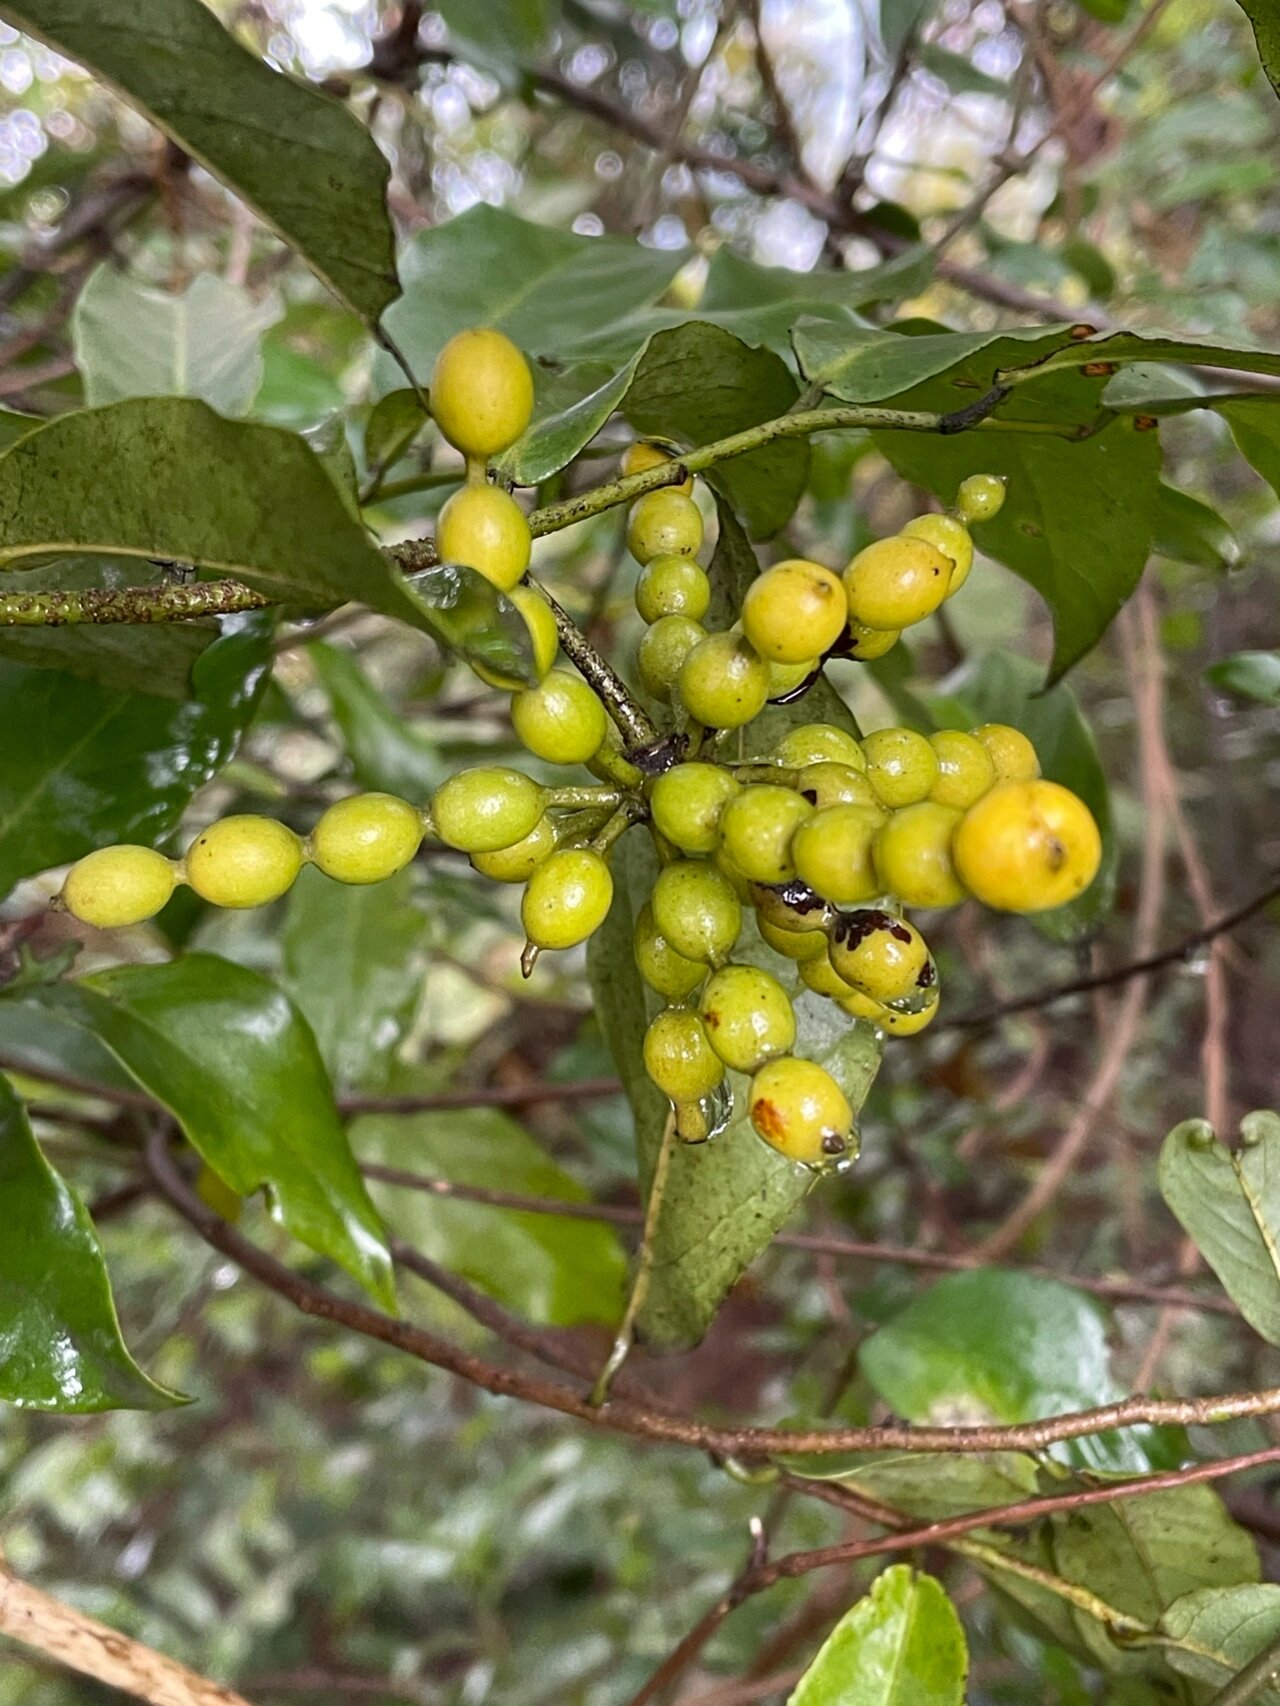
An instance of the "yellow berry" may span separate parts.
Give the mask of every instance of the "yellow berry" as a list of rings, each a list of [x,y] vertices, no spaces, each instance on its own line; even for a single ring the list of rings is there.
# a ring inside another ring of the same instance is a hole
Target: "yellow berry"
[[[905,536],[923,539],[937,548],[953,565],[947,593],[948,598],[956,593],[967,579],[973,563],[974,551],[972,540],[966,526],[954,517],[937,514],[929,514],[915,518],[902,531]]]
[[[1103,846],[1097,825],[1085,803],[1065,787],[1045,780],[1001,783],[965,814],[954,835],[954,860],[959,877],[983,903],[1002,911],[1035,912],[1060,906],[1083,892],[1097,875]]]
[[[564,765],[583,763],[594,755],[605,739],[607,719],[603,704],[585,680],[566,670],[554,669],[536,687],[524,689],[512,698],[511,713],[514,731],[525,747],[547,762]]]
[[[862,744],[866,762],[868,779],[882,804],[893,810],[928,798],[938,776],[938,761],[936,752],[926,737],[910,729],[896,727],[877,731],[865,737]]]
[[[780,885],[751,884],[749,898],[760,919],[780,930],[795,931],[827,930],[836,918],[835,908],[799,879],[793,879]]]
[[[924,939],[911,923],[878,909],[861,909],[841,915],[832,933],[829,952],[832,968],[845,983],[885,1005],[923,1005],[937,985],[936,969]]]
[[[654,826],[673,846],[688,854],[711,854],[717,846],[719,824],[725,807],[740,791],[740,785],[730,771],[719,765],[697,762],[675,765],[655,781],[651,790],[649,803]]]
[[[711,585],[705,570],[690,556],[665,554],[654,558],[642,569],[637,581],[634,597],[637,611],[648,625],[667,615],[681,615],[700,622],[706,614],[711,601]]]
[[[957,510],[961,519],[967,522],[987,520],[995,516],[1004,505],[1006,494],[1006,483],[1003,478],[987,474],[979,474],[966,478],[960,485],[957,496]]]
[[[694,555],[700,547],[703,537],[703,526],[700,512],[695,501],[678,490],[662,488],[640,497],[632,507],[627,523],[627,545],[632,555],[643,565],[662,555]]]
[[[827,761],[836,762],[865,772],[866,758],[855,736],[831,724],[812,723],[795,726],[774,747],[772,755],[781,765],[798,768]]]
[[[952,839],[963,813],[928,799],[892,812],[888,822],[878,831],[872,853],[883,893],[895,894],[904,905],[921,908],[941,908],[958,904],[967,895],[952,858]]]
[[[68,872],[59,898],[67,912],[83,923],[99,929],[121,928],[143,922],[158,913],[171,897],[178,876],[172,862],[158,852],[142,846],[120,845],[98,849],[81,858]]]
[[[789,1056],[767,1062],[752,1078],[749,1095],[749,1113],[753,1127],[767,1143],[791,1160],[813,1167],[833,1162],[847,1153],[854,1126],[853,1110],[836,1080],[819,1064]]]
[[[887,1007],[854,989],[846,996],[837,998],[836,1004],[850,1016],[870,1022],[887,1034],[897,1036],[912,1036],[927,1028],[937,1015],[940,1003],[935,989],[932,1000],[915,1012],[903,1012]]]
[[[479,767],[454,774],[436,791],[431,804],[431,817],[439,840],[466,853],[489,852],[509,848],[529,835],[542,815],[544,807],[544,790],[527,775],[507,767]]]
[[[951,561],[925,540],[897,536],[870,544],[853,558],[843,575],[850,619],[872,629],[900,630],[920,621],[936,610],[946,597],[952,573]]]
[[[505,592],[511,592],[529,567],[532,535],[522,509],[508,493],[493,485],[466,485],[451,496],[443,506],[438,517],[435,544],[441,562],[467,565]]]
[[[217,821],[200,834],[187,853],[185,861],[186,878],[193,890],[209,903],[222,907],[239,909],[257,907],[280,898],[291,886],[303,864],[303,844],[293,831],[274,820],[254,815],[236,815]]]
[[[730,799],[724,809],[719,824],[720,845],[739,871],[750,881],[773,886],[785,883],[796,875],[790,847],[797,828],[814,812],[809,802],[793,789],[765,784],[749,786]]]
[[[647,629],[640,642],[637,655],[637,668],[641,683],[647,692],[663,702],[667,702],[685,661],[691,651],[707,637],[706,631],[697,621],[682,615],[662,616]]]
[[[994,763],[984,744],[971,735],[958,730],[943,729],[929,738],[938,761],[938,774],[930,791],[930,799],[942,804],[965,810],[979,799],[995,784],[997,777]]]
[[[837,1001],[848,995],[852,987],[835,971],[827,951],[820,956],[813,956],[798,964],[798,972],[803,983],[815,993]]]
[[[745,1073],[756,1071],[769,1057],[788,1052],[795,1042],[796,1024],[791,1002],[781,984],[770,973],[754,966],[729,965],[714,973],[707,983],[699,1007],[702,1024],[716,1054],[730,1069]]]
[[[860,804],[837,804],[818,810],[798,828],[792,842],[791,852],[797,877],[823,898],[838,906],[853,905],[873,898],[882,892],[872,855],[874,839],[885,818],[883,811]]]
[[[407,866],[417,852],[423,836],[423,824],[419,811],[407,801],[385,793],[366,793],[338,801],[323,813],[309,837],[309,852],[313,863],[328,876],[344,883],[361,885],[383,881]]]
[[[1039,779],[1040,765],[1034,746],[1027,736],[1014,727],[997,723],[988,723],[980,726],[971,731],[986,749],[992,761],[998,782],[1019,782]]]
[[[898,642],[901,637],[901,630],[877,630],[858,622],[851,621],[848,626],[848,640],[845,655],[856,661],[873,661],[887,654]]]
[[[620,462],[620,472],[623,477],[629,477],[666,464],[674,459],[673,453],[651,442],[638,440],[626,448]],[[685,481],[670,488],[686,496],[693,495],[693,480],[690,476]]]
[[[671,945],[657,927],[651,902],[646,902],[637,916],[633,932],[633,951],[637,967],[643,980],[658,993],[670,1001],[678,1001],[689,995],[702,984],[707,974],[707,965],[700,961],[688,959]]]
[[[727,729],[743,726],[756,717],[766,704],[770,685],[768,665],[746,638],[726,632],[708,635],[689,652],[681,666],[678,685],[681,700],[690,718],[710,728]]]
[[[736,942],[741,926],[741,903],[728,878],[714,864],[706,860],[682,859],[673,861],[660,872],[650,899],[657,929],[676,951],[687,959],[713,965],[725,960]]]
[[[883,817],[883,810],[873,787],[864,770],[840,762],[825,761],[805,766],[800,771],[796,790],[818,810],[841,804],[864,805]]]
[[[763,940],[778,953],[789,959],[799,962],[826,954],[827,938],[822,930],[788,930],[776,926],[764,917],[757,917],[757,926]]]
[[[437,358],[431,380],[429,399],[432,414],[443,436],[464,455],[487,458],[505,449],[521,435],[531,418],[534,402],[533,376],[521,351],[504,334],[492,329],[474,328],[460,332],[445,345]]]
[[[643,1046],[643,1058],[648,1077],[672,1100],[679,1103],[695,1103],[715,1089],[724,1078],[725,1064],[714,1050],[699,1015],[689,1009],[669,1007],[655,1017],[646,1031]]]
[[[802,559],[788,559],[765,571],[749,585],[741,607],[744,633],[763,657],[786,665],[809,662],[827,651],[841,635],[848,620],[848,606],[840,577],[824,566]]]
[[[552,853],[532,872],[521,903],[521,919],[528,941],[542,949],[566,949],[584,941],[604,922],[612,902],[613,882],[606,860],[594,850],[566,848]]]
[[[771,702],[786,698],[797,690],[806,679],[812,675],[823,661],[816,657],[793,664],[782,664],[772,660],[766,660],[769,680],[767,698]]]
[[[505,595],[515,606],[525,624],[532,650],[534,676],[540,681],[551,668],[559,647],[559,637],[554,615],[545,597],[530,586],[517,585],[507,589]],[[528,685],[521,677],[506,675],[474,660],[471,664],[472,671],[490,686],[510,692],[520,691]]]
[[[555,850],[558,843],[558,834],[555,822],[549,815],[543,814],[529,833],[509,846],[496,850],[471,852],[470,862],[474,869],[491,880],[510,884],[527,882],[535,869]]]

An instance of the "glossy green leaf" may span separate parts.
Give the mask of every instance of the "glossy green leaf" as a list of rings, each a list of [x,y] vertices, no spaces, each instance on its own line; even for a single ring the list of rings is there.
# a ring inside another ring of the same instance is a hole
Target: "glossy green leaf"
[[[405,584],[438,639],[451,651],[469,663],[479,663],[500,674],[516,676],[534,685],[537,680],[529,628],[513,603],[479,572],[463,564],[439,564],[407,574]]]
[[[736,1110],[727,1128],[708,1144],[677,1146],[672,1154],[662,1211],[657,1222],[649,1289],[637,1323],[642,1338],[656,1351],[682,1350],[702,1339],[725,1295],[815,1183],[814,1175],[785,1161],[756,1136],[745,1115],[746,1080],[731,1074]],[[656,867],[649,839],[633,833],[618,844],[614,859],[615,898],[606,924],[589,942],[588,959],[595,1009],[634,1111],[642,1194],[647,1195],[666,1120],[667,1104],[645,1076],[641,1054],[644,1031],[657,1006],[635,969],[631,943],[634,920],[654,881]],[[874,1030],[850,1022],[817,997],[803,996],[797,999],[798,1051],[823,1062],[841,1084],[856,1111],[863,1102],[880,1062],[880,1042]],[[734,958],[758,959],[794,987],[794,969],[745,933]]]
[[[973,93],[994,95],[1003,99],[1008,91],[1007,81],[995,78],[984,72],[967,58],[951,51],[934,42],[921,43],[918,56],[919,62],[924,69],[944,83],[949,90],[955,93]]]
[[[1227,421],[1240,452],[1273,489],[1280,493],[1280,398],[1272,396],[1255,398],[1222,399],[1214,403],[1214,410]]]
[[[1218,1689],[1280,1638],[1280,1586],[1270,1583],[1206,1588],[1183,1595],[1166,1609],[1159,1626],[1171,1644],[1162,1649],[1165,1660],[1177,1672]],[[1280,1706],[1280,1686],[1270,1687],[1252,1696],[1256,1706]]]
[[[871,327],[850,330],[800,321],[793,332],[793,345],[804,378],[821,385],[831,396],[847,403],[872,403],[901,398],[902,394],[933,379],[949,378],[953,392],[934,405],[900,404],[953,410],[977,399],[990,385],[997,368],[1031,356],[1047,356],[1061,347],[1069,327],[1040,327],[1011,331],[964,333],[943,330],[912,336]]]
[[[1280,1115],[1254,1111],[1241,1122],[1241,1146],[1233,1151],[1217,1140],[1207,1121],[1191,1120],[1174,1127],[1161,1148],[1158,1180],[1164,1199],[1252,1327],[1271,1344],[1280,1345]]]
[[[1224,692],[1272,706],[1280,706],[1280,652],[1247,651],[1233,654],[1206,669],[1205,677],[1216,687]]]
[[[388,164],[372,135],[354,115],[315,88],[278,73],[237,42],[199,0],[137,0],[126,9],[102,7],[97,0],[4,0],[4,17],[95,73],[138,107],[171,138],[248,203],[342,299],[372,324],[397,293],[392,227],[385,207]]]
[[[396,1231],[419,1249],[524,1315],[550,1325],[617,1324],[623,1307],[626,1260],[615,1230],[600,1223],[518,1212],[378,1183],[376,1190]],[[460,1185],[520,1192],[572,1202],[586,1201],[590,1193],[546,1156],[538,1144],[509,1117],[493,1109],[468,1109],[439,1114],[363,1116],[352,1125],[352,1143],[362,1162],[376,1161],[443,1178]]]
[[[0,661],[0,726],[23,730],[23,739],[7,742],[0,778],[0,895],[20,878],[70,860],[108,842],[131,841],[154,845],[165,842],[193,794],[213,777],[230,756],[253,715],[263,687],[270,650],[270,628],[256,619],[213,643],[194,664],[192,699],[184,705],[138,693],[115,692],[58,671]]]
[[[1161,481],[1159,485],[1154,510],[1153,551],[1171,560],[1214,571],[1233,568],[1240,560],[1240,546],[1232,528],[1216,511],[1200,500]]]
[[[898,1453],[886,1451],[812,1456],[800,1454],[779,1456],[777,1460],[793,1472],[814,1480],[831,1480],[922,1520],[937,1521],[1023,1500],[1040,1491],[1037,1463],[1031,1456],[1010,1452],[982,1454],[936,1453]]]
[[[384,1086],[395,1055],[419,1004],[426,965],[426,944],[430,926],[426,914],[412,903],[413,873],[407,869],[388,881],[361,887],[336,883],[311,867],[302,872],[289,895],[282,935],[284,960],[283,985],[309,1024],[333,1082],[339,1087],[372,1089]]]
[[[788,1706],[963,1706],[969,1653],[960,1620],[945,1591],[933,1577],[916,1572],[906,1565],[893,1565],[875,1579],[868,1594],[844,1614],[789,1697]]]
[[[366,463],[371,467],[380,466],[389,467],[404,454],[429,420],[417,391],[407,388],[402,388],[388,393],[379,400],[370,413],[364,432],[364,450]]]
[[[101,406],[129,397],[170,395],[200,398],[224,415],[237,416],[247,413],[261,385],[263,373],[262,333],[280,317],[280,304],[272,298],[256,301],[244,290],[211,273],[200,274],[178,295],[152,289],[108,262],[92,274],[77,299],[71,322],[73,351],[88,405]]]
[[[416,803],[423,803],[448,773],[439,753],[426,739],[414,733],[373,685],[353,652],[324,642],[313,643],[307,651],[330,703],[331,712],[341,734],[355,777],[364,787],[400,795]]]
[[[79,1198],[47,1163],[33,1136],[23,1105],[5,1079],[0,1075],[0,1198],[5,1206],[6,1232],[0,1243],[0,1400],[25,1408],[68,1414],[123,1408],[157,1410],[184,1401],[152,1383],[137,1366],[123,1343],[102,1252],[91,1220]]]
[[[310,1028],[284,993],[259,974],[210,955],[193,954],[166,964],[122,966],[42,994],[50,1008],[91,1031],[177,1120],[191,1144],[234,1192],[247,1197],[265,1186],[274,1216],[298,1240],[338,1263],[386,1306],[394,1308],[394,1283],[383,1228],[353,1160],[320,1054]]]

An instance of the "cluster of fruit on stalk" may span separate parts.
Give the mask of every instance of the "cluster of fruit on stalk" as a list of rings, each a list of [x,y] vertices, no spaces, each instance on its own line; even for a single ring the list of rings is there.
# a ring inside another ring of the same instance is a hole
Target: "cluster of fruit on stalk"
[[[670,728],[642,749],[628,748],[608,715],[611,688],[554,663],[560,639],[555,612],[531,584],[530,530],[522,508],[489,475],[488,461],[525,431],[533,410],[533,377],[523,356],[500,332],[474,329],[447,344],[433,372],[431,410],[442,434],[466,459],[466,483],[443,505],[435,542],[442,561],[469,565],[512,599],[528,630],[535,685],[478,667],[483,680],[512,692],[512,727],[524,746],[547,764],[585,766],[597,780],[548,788],[514,767],[484,766],[454,775],[425,807],[379,792],[340,799],[304,839],[274,819],[242,814],[213,823],[178,862],[146,847],[104,847],[81,860],[66,877],[59,904],[99,928],[129,926],[156,915],[180,881],[219,907],[253,907],[279,899],[307,860],[338,882],[375,883],[403,870],[428,835],[468,855],[491,880],[523,884],[526,967],[543,951],[584,943],[607,917],[614,897],[609,856],[619,836],[643,822],[656,845],[660,871],[634,926],[634,955],[642,979],[666,1003],[650,1024],[643,1044],[647,1073],[672,1102],[675,1129],[688,1142],[705,1140],[727,1117],[726,1072],[748,1074],[748,1115],[759,1136],[792,1160],[817,1168],[839,1164],[854,1144],[854,1113],[837,1080],[821,1064],[795,1054],[796,1031],[791,995],[779,975],[734,958],[746,907],[765,942],[794,967],[797,983],[888,1035],[917,1034],[933,1020],[940,1004],[936,963],[904,908],[943,909],[971,895],[999,910],[1032,912],[1064,904],[1093,881],[1100,860],[1100,834],[1084,802],[1041,773],[1032,743],[1018,729],[992,724],[926,736],[907,728],[882,729],[861,739],[829,722],[796,725],[765,750],[753,750],[752,724],[769,703],[799,697],[833,658],[868,660],[884,654],[961,587],[974,559],[968,524],[996,513],[1005,498],[998,479],[978,474],[963,482],[952,515],[921,515],[896,536],[866,547],[840,573],[811,560],[790,559],[763,570],[748,588],[732,628],[708,633],[712,587],[696,556],[703,542],[702,516],[689,478],[645,493],[630,508],[626,539],[641,567],[634,601],[646,626],[635,667],[642,690],[670,713]],[[669,463],[668,448],[641,441],[621,459],[624,476]],[[593,675],[591,654],[575,646],[586,677]]]

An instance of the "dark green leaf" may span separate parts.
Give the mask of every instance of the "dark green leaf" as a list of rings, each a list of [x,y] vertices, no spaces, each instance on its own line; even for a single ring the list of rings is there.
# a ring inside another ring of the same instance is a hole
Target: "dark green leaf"
[[[403,455],[427,423],[429,416],[424,412],[419,394],[411,389],[403,388],[388,393],[380,399],[371,412],[365,427],[364,440],[365,460],[369,467],[390,467]]]
[[[257,973],[209,955],[194,954],[166,964],[122,966],[41,995],[52,1009],[86,1028],[105,1044],[142,1086],[173,1114],[193,1146],[223,1181],[243,1197],[266,1187],[274,1216],[295,1238],[341,1265],[387,1307],[395,1308],[394,1282],[383,1228],[354,1162],[317,1046],[309,1027],[285,995]]]
[[[941,1585],[931,1576],[916,1573],[907,1565],[893,1565],[875,1579],[868,1594],[841,1618],[791,1695],[787,1706],[963,1706],[969,1653],[959,1618]]]
[[[614,1229],[599,1223],[514,1211],[379,1184],[378,1191],[398,1232],[416,1247],[528,1317],[559,1327],[592,1322],[614,1327],[623,1309],[626,1260]],[[512,1119],[493,1109],[466,1109],[446,1115],[364,1116],[352,1126],[352,1139],[359,1157],[445,1178],[457,1184],[509,1190],[578,1203],[589,1194],[551,1160]]]
[[[1239,450],[1262,478],[1276,491],[1280,493],[1280,397],[1221,399],[1214,404],[1215,411],[1227,421]]]
[[[1269,1583],[1206,1588],[1183,1595],[1166,1609],[1159,1626],[1173,1644],[1162,1651],[1173,1670],[1218,1689],[1280,1638],[1280,1586]],[[1257,1706],[1280,1706],[1280,1687],[1270,1687],[1252,1697]]]
[[[1280,94],[1280,18],[1270,0],[1239,0],[1253,27],[1258,52],[1264,69],[1274,89]]]
[[[45,423],[42,417],[24,414],[7,409],[0,409],[0,449],[4,449],[28,432]]]
[[[1160,1151],[1159,1184],[1165,1200],[1252,1327],[1271,1344],[1280,1345],[1280,1115],[1254,1111],[1241,1124],[1241,1147],[1233,1152],[1218,1141],[1206,1121],[1186,1121],[1171,1131]]]
[[[439,564],[409,573],[405,583],[428,616],[434,633],[452,652],[469,663],[478,663],[504,676],[515,676],[533,684],[537,681],[529,628],[514,604],[487,579],[468,565]]]
[[[4,0],[3,16],[109,82],[183,148],[246,201],[343,300],[373,324],[397,293],[392,229],[385,205],[388,164],[369,131],[337,101],[272,69],[238,43],[199,0],[137,0],[124,11],[89,0]]]
[[[449,29],[450,44],[465,60],[496,77],[508,89],[518,86],[520,70],[530,68],[542,54],[559,13],[558,0],[488,0],[480,7],[471,0],[439,0],[438,8]]]
[[[1042,377],[1056,371],[1076,369],[1096,363],[1112,365],[1136,362],[1186,364],[1235,372],[1280,376],[1280,353],[1247,348],[1224,341],[1201,341],[1128,332],[1114,332],[1065,342],[1047,356],[1033,350],[1000,359],[1001,378],[1018,375],[1020,388],[1036,386]]]
[[[6,985],[0,1001],[0,1059],[5,1070],[38,1083],[48,1074],[57,1080],[68,1076],[89,1085],[119,1090],[136,1090],[134,1080],[96,1038],[38,1002],[37,992],[29,990],[14,995],[12,985]],[[52,1090],[41,1100],[47,1100],[56,1092]]]
[[[388,882],[359,886],[335,883],[313,868],[302,871],[289,896],[282,936],[285,989],[309,1023],[332,1080],[339,1088],[382,1088],[419,1002],[426,966],[427,915],[410,900],[414,874],[407,869]]]
[[[950,378],[955,391],[936,405],[905,404],[901,406],[936,406],[946,411],[974,400],[990,387],[996,368],[1033,355],[1047,355],[1061,348],[1068,327],[1029,328],[1018,331],[975,333],[939,332],[913,336],[871,328],[846,329],[800,321],[793,334],[794,350],[806,380],[822,384],[829,394],[847,403],[874,403],[893,398],[929,380]]]
[[[199,274],[180,295],[149,288],[108,262],[91,276],[77,299],[72,319],[73,349],[89,406],[105,405],[129,397],[170,395],[200,398],[224,415],[239,416],[247,413],[261,385],[263,373],[262,333],[281,316],[280,303],[270,298],[257,302],[244,290],[211,273]]]
[[[318,641],[307,650],[330,702],[331,711],[341,733],[356,779],[366,787],[401,795],[416,803],[424,802],[444,778],[446,771],[437,749],[408,727],[371,683],[353,652]]]
[[[257,619],[212,644],[195,664],[193,700],[181,705],[137,693],[117,693],[57,671],[0,662],[0,726],[23,730],[23,739],[8,742],[0,777],[0,895],[20,878],[70,860],[109,842],[163,843],[194,793],[212,778],[231,755],[257,704],[270,651],[269,628]]]
[[[1234,654],[1209,667],[1205,672],[1206,678],[1216,687],[1225,692],[1273,706],[1280,706],[1280,652],[1247,651]]]
[[[0,1400],[25,1408],[62,1413],[85,1413],[120,1408],[156,1410],[184,1401],[151,1382],[136,1365],[122,1341],[103,1256],[91,1221],[81,1201],[46,1161],[36,1143],[23,1106],[4,1078],[0,1075],[0,1199],[5,1203],[6,1233],[0,1244]]]
[[[1233,530],[1216,511],[1198,499],[1161,481],[1158,487],[1154,513],[1153,550],[1162,557],[1213,571],[1234,567],[1240,559],[1240,548]]]

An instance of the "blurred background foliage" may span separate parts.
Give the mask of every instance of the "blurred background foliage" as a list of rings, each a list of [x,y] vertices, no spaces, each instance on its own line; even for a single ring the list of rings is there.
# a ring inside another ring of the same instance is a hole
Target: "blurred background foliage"
[[[408,291],[430,298],[437,327],[529,306],[544,352],[636,316],[673,324],[702,307],[758,342],[814,306],[984,330],[1045,317],[1275,344],[1280,335],[1279,109],[1235,0],[456,0],[428,12],[349,0],[219,0],[225,24],[276,64],[350,99],[388,155]],[[132,1193],[105,1106],[48,1095],[35,1106],[48,1155],[95,1204],[127,1338],[149,1373],[197,1400],[181,1412],[54,1421],[8,1409],[0,1420],[1,1541],[16,1572],[263,1701],[612,1706],[625,1701],[739,1566],[749,1517],[771,1508],[779,1550],[838,1539],[841,1513],[742,1483],[696,1456],[638,1447],[481,1394],[290,1312]],[[636,1204],[630,1116],[617,1094],[549,1101],[542,1086],[611,1077],[577,956],[556,956],[524,985],[512,899],[438,849],[395,882],[362,892],[305,879],[269,913],[205,914],[186,891],[124,950],[145,963],[180,945],[211,950],[282,981],[310,1020],[349,1112],[356,1155],[469,1187],[605,1204],[617,1223],[569,1219],[376,1185],[394,1231],[507,1303],[604,1354],[622,1292]],[[1274,661],[1235,658],[1275,647],[1280,510],[1213,414],[1186,414],[1163,428],[1166,479],[1210,507],[1175,524],[1118,624],[1049,700],[1005,653],[1045,665],[1053,642],[1044,606],[1004,569],[980,560],[963,597],[894,670],[858,671],[850,702],[864,729],[902,719],[948,723],[1011,696],[1095,778],[1106,775],[1119,849],[1114,906],[1092,941],[1051,945],[1022,922],[961,910],[935,935],[952,1018],[1132,956],[1242,903],[1280,866],[1280,713]],[[0,22],[0,403],[39,414],[161,389],[175,339],[157,331],[181,301],[183,354],[218,407],[306,431],[378,500],[369,514],[385,539],[428,532],[454,462],[432,435],[366,437],[372,403],[399,382],[386,352],[210,178],[172,162],[152,129],[74,66]],[[1274,1101],[1280,1068],[1275,937],[1260,924],[1150,982],[977,1028],[940,1025],[891,1054],[866,1109],[863,1161],[813,1196],[793,1228],[955,1256],[994,1237],[1000,1256],[1072,1277],[1178,1278],[1180,1237],[1155,1188],[1155,1152],[1171,1124],[1206,1110],[1221,1123]],[[1143,1385],[1190,1392],[1280,1384],[1278,1353],[1222,1316],[1067,1303],[1023,1279],[983,1306],[904,1260],[855,1260],[780,1243],[755,1265],[696,1354],[641,1365],[648,1390],[723,1418],[1027,1415]],[[278,637],[272,679],[238,756],[192,806],[189,828],[229,809],[267,809],[301,828],[352,783],[421,796],[457,763],[515,752],[501,701],[409,630],[352,613]],[[964,1562],[937,1557],[970,1639],[972,1702],[1145,1705],[1194,1697],[1171,1671],[1109,1674],[1095,1652],[1009,1610]],[[681,1701],[777,1700],[874,1568],[791,1582],[741,1609],[682,1685]],[[923,507],[868,438],[819,437],[806,494],[781,543],[832,561]],[[598,642],[626,653],[637,634],[617,512],[541,543],[539,572]],[[0,1063],[108,1076],[114,1069],[18,1000],[0,1013]],[[8,1648],[0,1661],[0,1706],[67,1706],[108,1696]],[[0,952],[50,951],[71,927],[35,914],[53,877],[22,883],[0,907]],[[638,236],[619,299],[603,299],[597,251],[531,235],[490,208],[587,240]],[[1265,1478],[1228,1495],[1275,1580],[1280,1522]],[[392,1114],[377,1101],[499,1085],[512,1105]],[[1074,1147],[1057,1189],[1025,1226],[1009,1221],[1067,1134]],[[426,1286],[407,1305],[471,1342],[476,1326]],[[1048,1320],[1049,1343],[1010,1368],[1009,1323]],[[1211,1449],[1244,1451],[1278,1437],[1261,1422],[1217,1431]],[[1178,1455],[1157,1438],[1106,1462],[1133,1469]],[[0,656],[20,662],[53,637],[4,634]],[[119,939],[86,944],[83,969],[120,957]],[[1107,1079],[1098,1066],[1120,1023],[1125,1047]],[[930,1284],[933,1321],[902,1312]]]

